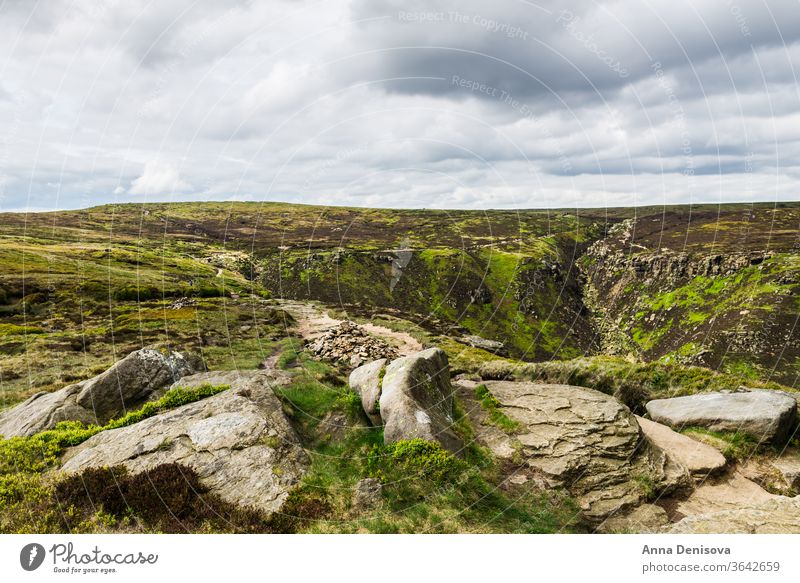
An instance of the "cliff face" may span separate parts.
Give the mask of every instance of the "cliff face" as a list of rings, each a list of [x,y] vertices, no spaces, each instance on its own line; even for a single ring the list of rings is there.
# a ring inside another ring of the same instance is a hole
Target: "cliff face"
[[[467,248],[409,248],[376,252],[352,249],[286,252],[267,256],[260,261],[261,282],[277,296],[300,300],[320,300],[356,313],[394,313],[410,319],[434,332],[451,336],[475,335],[504,344],[503,354],[528,360],[563,359],[594,352],[590,315],[583,304],[579,270],[575,263],[575,241],[568,237],[539,239],[538,244],[523,251],[499,248],[474,246]]]
[[[689,239],[678,251],[662,245],[655,249],[636,237],[637,228],[645,219],[625,221],[613,227],[605,238],[592,245],[579,261],[585,278],[587,302],[594,312],[602,352],[633,356],[639,359],[695,364],[756,378],[769,378],[794,386],[800,367],[800,332],[797,327],[800,285],[800,258],[790,237],[775,237],[770,248],[755,248],[756,244],[744,242],[740,245],[726,243],[725,249]],[[702,222],[694,226],[696,231],[710,230]],[[663,232],[662,236],[669,241],[671,232]]]

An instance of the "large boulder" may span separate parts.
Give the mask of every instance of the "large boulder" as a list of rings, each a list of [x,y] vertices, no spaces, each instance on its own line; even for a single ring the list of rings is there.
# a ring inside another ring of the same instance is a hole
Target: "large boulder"
[[[431,348],[409,356],[396,359],[387,366],[382,380],[379,404],[380,415],[384,423],[384,439],[386,443],[417,438],[439,442],[445,448],[453,452],[459,452],[464,445],[452,429],[453,420],[453,393],[447,356],[440,348]]]
[[[349,386],[360,396],[363,408],[365,412],[374,425],[378,426],[382,425],[382,421],[379,402],[381,394],[381,385],[386,366],[386,359],[379,359],[363,365],[352,371],[349,377]]]
[[[694,426],[701,427],[716,431],[738,431],[747,433],[761,442],[778,442],[786,439],[795,421],[797,413],[797,403],[793,397],[783,392],[767,390],[743,390],[735,392],[716,392],[649,401],[646,405],[647,411],[652,420],[677,429]]]
[[[720,471],[726,466],[726,459],[717,449],[678,433],[666,426],[640,417],[636,418],[644,436],[653,447],[662,451],[677,464],[684,468],[693,478],[700,479]]]
[[[584,518],[591,523],[597,523],[614,514],[627,511],[641,503],[645,497],[640,484],[641,476],[651,476],[654,485],[665,477],[654,471],[647,452],[640,448],[640,430],[635,418],[627,408],[612,397],[594,390],[574,386],[504,381],[486,381],[485,385],[499,403],[499,411],[521,426],[513,437],[518,455],[527,470],[519,469],[513,479],[523,480],[526,471],[534,482],[544,487],[563,487],[577,498]]]
[[[94,378],[71,385],[52,393],[40,392],[13,408],[0,414],[0,435],[8,438],[14,436],[28,436],[52,428],[60,421],[74,420],[85,423],[104,424],[113,418],[121,416],[129,409],[136,408],[151,398],[156,391],[171,384],[180,378],[195,371],[196,367],[192,361],[178,352],[164,353],[151,349],[142,349],[131,353],[104,372]]]
[[[256,508],[267,514],[280,509],[288,495],[308,468],[309,460],[271,387],[288,381],[288,376],[270,371],[195,374],[178,382],[182,386],[195,386],[207,383],[231,385],[231,389],[206,399],[185,405],[123,428],[102,432],[66,452],[61,470],[65,473],[78,473],[88,468],[123,465],[134,474],[163,464],[178,463],[196,470],[202,483],[221,498],[232,503]]]

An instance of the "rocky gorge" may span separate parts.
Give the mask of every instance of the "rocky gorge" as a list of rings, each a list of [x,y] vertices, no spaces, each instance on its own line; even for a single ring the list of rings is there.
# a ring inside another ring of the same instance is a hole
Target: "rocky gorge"
[[[5,223],[0,258],[6,259],[0,294],[0,531],[18,532],[800,532],[797,502],[800,480],[796,386],[798,265],[789,207],[780,217],[767,208],[694,209],[689,220],[684,209],[489,213],[486,226],[475,213],[332,210],[321,228],[306,208],[274,207],[262,232],[251,227],[263,218],[242,204],[223,230],[216,206],[155,205],[139,218],[136,205],[118,209],[114,243],[96,236],[107,211],[83,211],[59,215],[66,223],[93,224],[95,234],[37,227],[37,216],[19,232],[12,214]],[[156,236],[166,223],[174,236],[160,248],[128,240],[126,232]],[[774,228],[769,240],[747,225],[768,223]],[[26,272],[16,273],[17,245],[25,250]]]

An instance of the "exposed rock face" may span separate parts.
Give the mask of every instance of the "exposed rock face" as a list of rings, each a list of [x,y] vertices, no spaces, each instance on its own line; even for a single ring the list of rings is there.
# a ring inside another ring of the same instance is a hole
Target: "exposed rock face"
[[[382,339],[369,334],[362,328],[353,322],[345,321],[313,341],[308,347],[309,351],[319,358],[332,361],[346,363],[352,366],[357,367],[366,362],[383,358],[391,359],[397,357],[397,350]]]
[[[150,399],[156,391],[195,371],[193,363],[177,351],[166,355],[151,349],[142,349],[131,353],[98,376],[51,393],[41,393],[34,395],[24,402],[0,415],[0,434],[6,437],[19,436],[29,436],[41,431],[53,428],[60,421],[73,420],[88,423],[103,424]]]
[[[294,431],[283,414],[280,401],[274,395],[271,386],[288,381],[286,376],[268,371],[195,374],[178,382],[182,386],[194,386],[209,382],[230,384],[231,389],[209,398],[163,413],[127,427],[101,432],[65,454],[62,472],[75,473],[91,467],[123,465],[134,474],[166,463],[179,463],[196,470],[203,484],[226,501],[256,508],[266,513],[277,511],[309,465],[309,461]]]
[[[462,342],[470,346],[488,351],[497,354],[505,354],[505,345],[501,342],[487,339],[474,335],[470,335],[461,339]]]
[[[669,523],[669,518],[665,510],[658,506],[653,504],[643,504],[625,515],[613,516],[602,523],[597,529],[598,532],[607,533],[640,533],[657,532],[663,527]]]
[[[436,441],[450,451],[459,452],[463,444],[451,428],[453,421],[453,388],[450,381],[448,358],[445,352],[437,348],[431,348],[406,357],[396,359],[387,366],[383,378],[379,403],[381,417],[384,423],[384,439],[386,443],[417,438]]]
[[[352,507],[354,511],[358,512],[367,510],[371,510],[379,506],[382,500],[382,485],[379,480],[372,478],[366,478],[361,480],[356,484],[353,495]]]
[[[379,402],[381,394],[381,388],[382,376],[385,370],[387,360],[384,358],[366,364],[359,367],[352,371],[349,378],[349,385],[354,391],[360,395],[363,409],[374,425],[379,426],[383,423],[380,413]]]
[[[501,381],[491,381],[484,383],[500,403],[502,412],[510,418],[522,424],[522,431],[514,436],[520,446],[520,453],[539,481],[550,487],[564,487],[577,497],[584,515],[591,522],[597,522],[614,513],[635,506],[641,502],[642,492],[633,478],[636,473],[649,471],[647,462],[642,455],[634,461],[640,436],[639,427],[634,417],[626,407],[608,395],[582,387]]]
[[[677,502],[675,510],[678,516],[691,516],[751,506],[779,497],[770,493],[738,471],[729,474],[716,479],[711,479],[704,482],[685,499]]]
[[[777,458],[771,462],[781,476],[786,485],[796,491],[800,492],[800,455],[794,454],[794,455]]]
[[[800,532],[800,498],[776,497],[762,502],[714,512],[709,512],[686,517],[670,527],[666,532],[680,534],[689,534],[693,533],[702,534],[717,533],[740,534],[795,534]]]
[[[762,442],[780,441],[786,438],[795,420],[797,407],[795,399],[780,391],[757,390],[748,390],[734,393],[710,393],[650,401],[646,405],[647,412],[654,421],[679,429],[685,427],[696,426],[718,431],[738,431],[745,432]]]
[[[667,426],[637,416],[639,425],[645,437],[652,446],[662,451],[676,463],[682,467],[692,476],[696,478],[703,478],[723,469],[726,464],[726,459],[719,451],[709,445],[697,441],[673,431]]]

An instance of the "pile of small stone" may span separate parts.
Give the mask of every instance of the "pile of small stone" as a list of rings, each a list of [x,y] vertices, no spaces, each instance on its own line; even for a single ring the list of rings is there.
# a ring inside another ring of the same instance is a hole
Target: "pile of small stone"
[[[176,310],[181,309],[195,305],[196,301],[194,299],[186,297],[180,297],[171,303],[168,309]]]
[[[318,358],[331,361],[345,363],[355,367],[367,362],[383,358],[392,359],[398,356],[397,351],[382,339],[370,335],[362,328],[352,321],[344,321],[336,327],[329,330],[319,337],[311,342],[307,348],[312,354]]]

